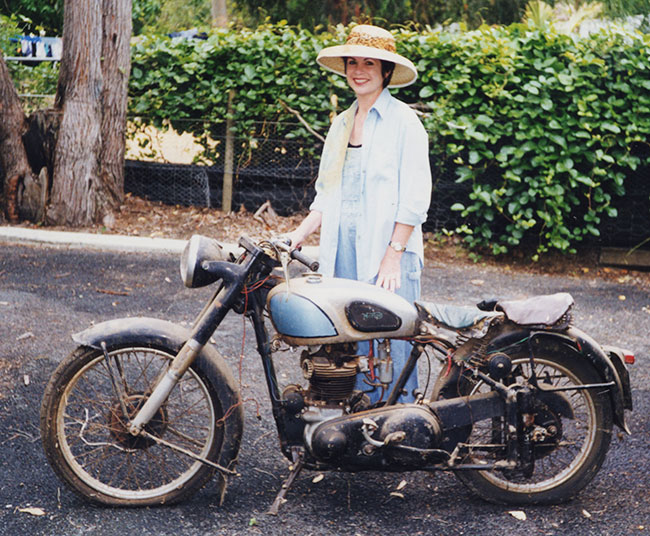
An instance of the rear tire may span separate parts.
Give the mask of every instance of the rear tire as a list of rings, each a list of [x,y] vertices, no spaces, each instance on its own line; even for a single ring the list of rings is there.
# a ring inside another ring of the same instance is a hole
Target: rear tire
[[[589,389],[580,391],[565,391],[564,395],[574,414],[574,419],[567,418],[547,408],[537,414],[535,424],[541,431],[552,432],[559,429],[558,437],[539,440],[535,447],[535,472],[527,478],[521,471],[471,470],[459,470],[455,474],[467,487],[486,501],[497,503],[529,505],[534,504],[557,504],[571,499],[593,479],[604,462],[610,444],[612,425],[612,413],[611,404],[606,390]],[[564,386],[601,383],[601,379],[591,364],[568,355],[535,356],[535,368],[540,385]],[[466,443],[477,445],[461,463],[489,463],[504,458],[503,453],[482,449],[478,445],[497,442],[503,438],[503,423],[500,418],[476,423]],[[513,358],[513,371],[507,382],[514,383],[518,378],[525,379],[531,375],[530,360],[524,356]],[[480,382],[474,385],[472,392],[486,392],[489,388],[485,383]]]
[[[130,436],[120,402],[116,396],[102,351],[81,346],[59,365],[46,388],[41,409],[41,435],[46,457],[57,475],[73,490],[88,500],[111,506],[148,506],[179,502],[192,495],[207,483],[215,472],[214,468],[147,438]],[[167,400],[145,428],[149,433],[217,463],[224,440],[223,414],[230,408],[222,408],[215,388],[197,359],[172,391]],[[131,418],[151,391],[160,371],[165,369],[177,352],[170,349],[123,345],[108,348],[108,353],[120,374],[129,413]]]

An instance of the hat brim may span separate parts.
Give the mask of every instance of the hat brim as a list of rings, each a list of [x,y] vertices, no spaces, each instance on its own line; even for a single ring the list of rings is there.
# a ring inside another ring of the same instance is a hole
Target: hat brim
[[[361,57],[389,61],[395,63],[395,69],[388,87],[395,88],[404,87],[413,83],[417,78],[417,71],[413,63],[399,54],[372,47],[361,45],[339,45],[330,47],[321,50],[317,57],[317,63],[322,67],[345,77],[344,57]]]

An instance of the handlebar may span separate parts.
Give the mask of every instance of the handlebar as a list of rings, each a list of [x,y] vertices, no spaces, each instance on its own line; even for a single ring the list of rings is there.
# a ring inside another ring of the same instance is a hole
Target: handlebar
[[[318,270],[319,266],[319,262],[310,258],[306,255],[302,253],[299,249],[293,249],[290,254],[291,258],[296,260],[304,265],[314,272]]]
[[[307,267],[312,271],[317,271],[319,267],[319,262],[302,253],[299,248],[291,249],[291,244],[289,239],[283,239],[275,241],[275,245],[279,248],[290,253],[290,257],[295,260],[296,260]]]

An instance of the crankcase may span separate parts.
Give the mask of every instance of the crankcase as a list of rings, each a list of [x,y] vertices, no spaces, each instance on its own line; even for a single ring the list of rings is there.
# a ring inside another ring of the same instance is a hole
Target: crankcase
[[[416,469],[433,462],[438,454],[432,451],[442,442],[442,431],[440,421],[428,408],[413,404],[401,404],[394,406],[375,409],[344,416],[326,421],[315,429],[311,437],[310,448],[313,455],[317,460],[342,469],[355,471],[368,469],[401,470],[407,468]]]

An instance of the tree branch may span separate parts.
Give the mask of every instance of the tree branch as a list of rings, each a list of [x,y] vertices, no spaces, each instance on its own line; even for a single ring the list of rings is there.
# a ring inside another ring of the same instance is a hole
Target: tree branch
[[[298,111],[293,109],[281,100],[279,100],[280,104],[288,111],[296,116],[300,122],[311,134],[318,138],[321,142],[325,143],[325,138],[320,134],[314,130],[300,114]]]

